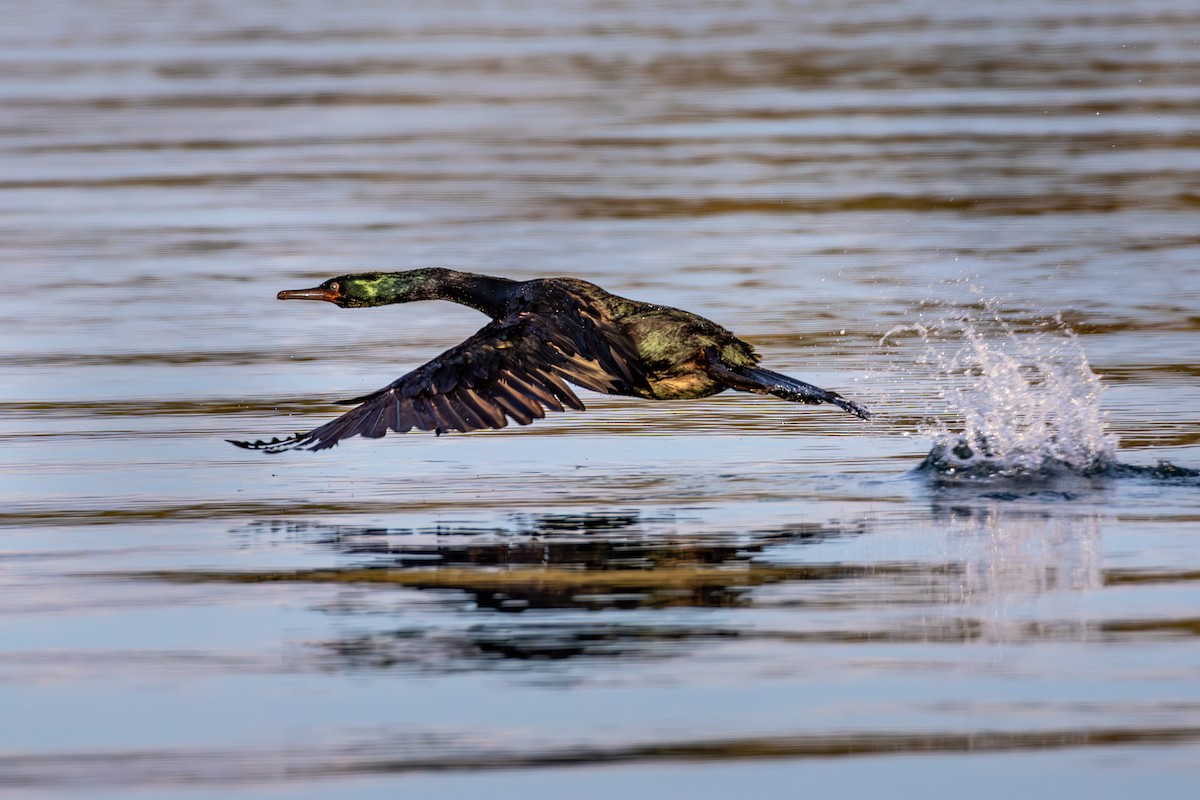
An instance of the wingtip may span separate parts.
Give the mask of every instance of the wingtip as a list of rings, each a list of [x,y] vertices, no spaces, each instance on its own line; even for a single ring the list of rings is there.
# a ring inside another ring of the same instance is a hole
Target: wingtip
[[[275,454],[291,449],[295,449],[299,442],[301,434],[287,439],[276,437],[269,441],[257,440],[253,442],[228,439],[224,440],[239,448],[271,454]]]

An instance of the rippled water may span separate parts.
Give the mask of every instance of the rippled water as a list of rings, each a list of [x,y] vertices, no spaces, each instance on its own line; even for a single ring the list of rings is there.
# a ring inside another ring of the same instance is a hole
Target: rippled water
[[[0,786],[21,796],[434,797],[768,795],[814,786],[849,797],[891,792],[1003,797],[1061,786],[1093,796],[1193,796],[1200,779],[1200,493],[1200,400],[1195,348],[1200,325],[1200,10],[1191,0],[1064,0],[1055,4],[570,2],[417,4],[60,2],[10,6],[0,34],[0,413],[3,417],[0,576]],[[590,410],[485,434],[354,439],[329,452],[265,457],[231,448],[223,439],[287,434],[331,418],[334,400],[376,389],[477,329],[479,314],[443,302],[358,311],[274,301],[274,293],[348,271],[433,264],[522,278],[565,274],[715,318],[758,346],[768,366],[838,390],[878,412],[870,425],[834,410],[742,395],[667,404],[585,395]],[[969,420],[1012,390],[1058,411],[1080,399],[1066,444],[1119,440],[1115,461],[1135,468],[1005,483],[945,481],[918,469],[933,443],[925,432],[991,424],[1008,433],[1022,416]],[[931,360],[927,338],[886,332],[964,318],[1025,382]],[[1065,329],[1099,387],[1053,396],[1035,367],[1060,354]]]

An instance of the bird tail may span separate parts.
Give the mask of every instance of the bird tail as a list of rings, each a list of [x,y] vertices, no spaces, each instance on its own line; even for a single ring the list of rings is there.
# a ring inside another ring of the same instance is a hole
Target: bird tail
[[[870,419],[871,413],[861,405],[845,399],[838,393],[820,388],[788,376],[758,367],[728,366],[710,356],[709,372],[713,377],[724,382],[735,390],[763,394],[770,394],[789,401],[810,404],[830,403],[837,406],[845,411],[862,419]]]

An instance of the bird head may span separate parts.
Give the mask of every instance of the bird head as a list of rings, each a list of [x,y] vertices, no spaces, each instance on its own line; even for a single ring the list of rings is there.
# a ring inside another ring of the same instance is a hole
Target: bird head
[[[401,272],[386,273],[376,272],[350,274],[328,279],[316,287],[309,289],[279,291],[277,299],[319,300],[333,303],[343,308],[360,308],[435,298],[436,294],[435,280],[440,270],[420,269]]]

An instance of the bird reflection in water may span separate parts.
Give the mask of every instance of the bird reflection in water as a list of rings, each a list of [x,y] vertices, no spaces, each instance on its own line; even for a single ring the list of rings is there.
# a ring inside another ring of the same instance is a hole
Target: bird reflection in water
[[[583,659],[660,659],[693,652],[701,642],[735,638],[744,634],[727,623],[693,615],[663,617],[659,612],[675,609],[746,609],[755,586],[802,580],[844,579],[862,570],[838,566],[796,566],[774,563],[771,553],[862,532],[856,528],[802,523],[746,533],[678,534],[676,519],[632,512],[552,514],[513,518],[511,528],[444,527],[397,529],[267,522],[242,531],[242,535],[301,536],[350,558],[352,564],[343,568],[254,578],[331,582],[346,585],[348,593],[332,601],[329,609],[345,620],[379,612],[379,589],[404,587],[434,593],[435,603],[450,613],[439,624],[352,632],[318,644],[319,658],[348,669],[475,670],[539,665]],[[477,618],[463,617],[463,610],[485,615]],[[579,611],[601,613],[580,618]]]
[[[289,582],[338,585],[344,590],[320,602],[344,630],[311,646],[317,660],[332,668],[443,671],[536,668],[554,663],[611,659],[645,661],[694,654],[706,645],[732,640],[778,645],[1014,641],[1086,636],[1089,629],[1065,603],[1058,624],[1033,626],[1008,617],[1020,604],[1048,594],[1061,598],[1103,582],[1096,553],[1101,519],[1097,515],[1039,513],[972,498],[956,503],[934,502],[932,521],[946,531],[944,558],[883,559],[883,553],[853,561],[815,561],[805,550],[837,538],[851,544],[869,530],[862,524],[832,525],[801,523],[748,532],[679,533],[692,522],[634,511],[512,517],[506,527],[445,526],[394,528],[265,521],[239,530],[240,537],[284,536],[334,551],[344,564],[335,568],[263,573],[179,572],[152,576],[179,582]],[[397,626],[394,620],[410,616],[415,603],[421,605],[420,624]]]

